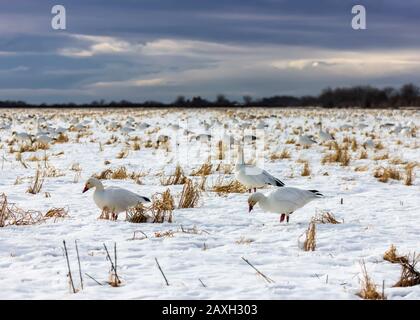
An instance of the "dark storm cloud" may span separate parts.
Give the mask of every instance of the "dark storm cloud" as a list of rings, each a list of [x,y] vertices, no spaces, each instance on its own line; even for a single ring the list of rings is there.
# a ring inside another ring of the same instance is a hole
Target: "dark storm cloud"
[[[381,85],[398,85],[406,81],[417,81],[418,64],[414,54],[420,47],[417,33],[420,28],[420,2],[412,0],[403,1],[381,0],[360,1],[367,9],[367,30],[355,31],[351,29],[351,9],[355,2],[347,0],[302,1],[246,0],[224,1],[171,0],[115,1],[84,0],[60,1],[67,9],[67,31],[56,31],[51,28],[51,8],[58,1],[42,0],[19,0],[11,2],[2,1],[0,5],[0,97],[33,101],[87,101],[94,98],[143,100],[147,99],[170,100],[179,94],[213,96],[222,92],[236,98],[244,94],[264,95],[288,93],[298,94],[315,93],[326,86],[366,83]],[[364,51],[368,53],[370,63],[366,68],[362,67]],[[360,73],[346,74],[355,67],[360,69]],[[389,65],[390,72],[385,74],[382,69]]]

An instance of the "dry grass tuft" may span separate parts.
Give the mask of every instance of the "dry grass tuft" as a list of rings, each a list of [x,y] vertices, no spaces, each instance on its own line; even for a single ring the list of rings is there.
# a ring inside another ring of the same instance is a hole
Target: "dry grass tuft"
[[[111,178],[113,171],[113,170],[108,168],[108,169],[103,170],[102,172],[98,174],[94,174],[93,177],[94,177],[101,180],[106,180]]]
[[[242,237],[240,239],[235,241],[236,244],[250,244],[256,240],[248,238]]]
[[[40,170],[37,170],[36,173],[35,177],[33,180],[32,184],[28,187],[27,192],[27,193],[36,194],[40,192],[42,188],[44,182],[44,178]]]
[[[368,158],[368,154],[367,151],[362,149],[359,155],[359,159],[366,159]]]
[[[173,237],[175,233],[175,232],[171,230],[167,230],[168,231],[155,232],[154,235],[157,239],[158,238]]]
[[[379,167],[375,169],[373,174],[376,179],[377,177],[378,181],[385,183],[390,179],[397,180],[401,180],[401,175],[398,169],[389,166],[387,167]]]
[[[285,143],[286,144],[295,144],[296,142],[296,140],[292,138],[290,138],[286,140]]]
[[[44,216],[40,211],[30,210],[25,210],[18,207],[14,204],[8,202],[7,197],[4,193],[0,197],[0,227],[4,227],[12,225],[20,226],[21,225],[33,225],[44,221],[51,218],[61,218],[68,217],[68,211],[63,208],[56,208],[50,209]]]
[[[368,166],[358,166],[357,168],[356,166],[354,170],[357,172],[364,172],[368,170]]]
[[[69,142],[69,138],[66,134],[62,133],[60,133],[57,137],[55,141],[55,143],[65,143]]]
[[[389,154],[387,153],[384,153],[380,154],[378,156],[378,154],[373,157],[373,160],[377,161],[380,160],[385,160],[389,158]]]
[[[312,222],[311,222],[308,227],[307,231],[306,232],[306,236],[305,240],[303,244],[303,250],[306,251],[315,251],[316,245],[316,224]]]
[[[188,179],[184,185],[179,202],[178,207],[179,208],[192,208],[196,207],[201,194],[200,187],[192,182],[192,180]]]
[[[220,175],[217,179],[214,185],[212,186],[211,191],[215,192],[219,195],[226,195],[230,193],[243,193],[247,192],[247,188],[238,181],[233,179],[228,181],[225,181],[225,177],[224,175]]]
[[[53,219],[61,218],[65,218],[69,216],[67,210],[63,208],[53,208],[49,210],[48,210],[44,216],[44,218],[55,218]]]
[[[413,286],[420,285],[420,271],[416,269],[416,266],[419,261],[419,256],[416,256],[414,252],[411,259],[408,255],[407,260],[408,261],[402,262],[404,261],[399,261],[400,264],[402,268],[400,278],[397,282],[393,287],[409,287]]]
[[[172,213],[175,207],[174,202],[173,196],[171,194],[169,188],[165,192],[161,193],[154,194],[152,197],[152,203],[149,207],[142,204],[140,204],[134,208],[129,209],[127,212],[126,220],[133,223],[144,223],[148,222],[155,223],[162,223],[166,221],[171,223],[173,219]]]
[[[411,186],[415,180],[414,169],[416,167],[417,163],[410,163],[405,166],[405,173],[404,184],[408,186]]]
[[[232,174],[233,170],[233,165],[227,163],[223,164],[221,161],[217,166],[215,170],[216,172],[220,172],[224,174]]]
[[[326,154],[322,159],[321,162],[323,165],[327,163],[340,163],[342,167],[343,166],[348,166],[350,162],[351,158],[349,154],[347,149],[342,145],[340,145],[335,141],[332,142],[332,147],[334,148],[334,152]]]
[[[362,283],[362,287],[360,291],[357,295],[363,299],[368,300],[385,300],[386,298],[383,293],[379,293],[377,290],[377,287],[373,281],[369,276],[364,261],[362,261],[361,264],[363,276]]]
[[[357,151],[358,147],[358,145],[357,141],[355,137],[353,137],[351,141],[351,149],[353,152]]]
[[[311,175],[311,171],[309,166],[309,162],[305,160],[303,168],[301,172],[301,176],[309,176]]]
[[[397,251],[395,246],[393,245],[391,245],[389,249],[384,253],[383,258],[383,259],[392,263],[407,263],[408,261],[408,260],[407,256],[401,256],[397,255]]]
[[[220,140],[219,142],[218,140],[217,146],[216,159],[220,160],[224,160],[225,158],[225,145],[224,145],[222,140]]]
[[[132,150],[137,151],[141,149],[141,144],[137,141],[136,141],[131,145],[132,149]]]
[[[118,159],[122,159],[126,158],[129,154],[129,150],[128,149],[124,149],[122,150],[117,154],[116,158]]]
[[[188,179],[185,175],[183,170],[179,164],[176,167],[174,174],[165,178],[166,177],[162,177],[160,181],[162,185],[166,186],[167,185],[177,185],[184,184],[186,183]]]
[[[338,221],[334,215],[333,213],[326,211],[320,214],[316,214],[313,218],[312,216],[311,222],[315,223],[324,224],[340,224],[343,222]]]
[[[202,164],[201,167],[196,170],[194,170],[191,174],[191,176],[206,176],[211,174],[212,172],[212,167],[213,167],[211,163],[209,162]]]
[[[289,150],[285,148],[281,152],[273,153],[270,156],[270,160],[273,161],[283,159],[290,159],[291,157]]]

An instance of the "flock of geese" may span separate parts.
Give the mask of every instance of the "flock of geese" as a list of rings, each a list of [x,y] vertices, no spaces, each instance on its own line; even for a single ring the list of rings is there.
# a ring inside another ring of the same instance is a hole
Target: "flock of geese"
[[[286,219],[289,223],[289,215],[298,209],[304,206],[313,200],[324,196],[317,190],[306,190],[293,187],[284,187],[284,183],[266,171],[254,165],[245,164],[243,147],[238,145],[238,158],[235,167],[235,179],[248,188],[249,193],[254,192],[248,199],[249,213],[253,210],[254,206],[258,203],[262,209],[266,212],[276,213],[280,214],[280,223]],[[111,187],[105,188],[100,180],[92,177],[88,179],[82,192],[84,193],[90,189],[94,188],[93,199],[98,208],[104,211],[111,213],[111,220],[116,220],[119,213],[126,211],[130,208],[134,207],[140,203],[145,203],[150,202],[149,198],[137,194],[125,189],[117,187]],[[279,187],[267,195],[260,192],[256,192],[256,188],[261,188],[268,185]]]

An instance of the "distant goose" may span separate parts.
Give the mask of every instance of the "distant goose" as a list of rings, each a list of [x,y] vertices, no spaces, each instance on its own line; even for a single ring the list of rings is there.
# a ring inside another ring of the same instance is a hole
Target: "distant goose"
[[[304,147],[309,147],[313,144],[314,144],[318,143],[310,136],[305,134],[304,135],[301,126],[299,130],[300,132],[300,134],[298,138],[297,144],[298,144]]]
[[[29,134],[24,132],[17,133],[19,132],[13,132],[12,135],[17,141],[22,142],[27,142],[32,143],[32,139],[33,139],[32,135]]]
[[[335,139],[328,131],[324,131],[320,129],[319,133],[319,137],[322,142],[331,141],[331,140],[335,140]]]
[[[309,136],[307,135],[300,135],[298,139],[298,144],[304,146],[304,147],[308,147],[312,145],[318,143]]]
[[[249,212],[251,212],[255,204],[259,203],[260,206],[265,212],[280,213],[280,222],[283,222],[287,216],[287,222],[289,222],[289,215],[293,213],[296,210],[304,206],[312,200],[323,197],[323,196],[318,190],[305,190],[292,187],[284,187],[275,190],[267,196],[259,192],[255,193],[248,198]]]
[[[96,188],[94,192],[93,197],[95,204],[103,211],[107,211],[111,213],[111,220],[116,220],[120,212],[126,211],[130,208],[134,207],[140,203],[150,202],[149,198],[139,195],[128,190],[117,187],[109,187],[105,189],[101,181],[95,178],[91,177],[86,183],[82,193],[84,193],[92,188]]]
[[[250,193],[252,188],[254,189],[254,192],[256,192],[256,188],[265,187],[263,186],[269,185],[283,187],[284,183],[270,174],[266,171],[258,167],[251,165],[245,164],[244,159],[244,154],[242,146],[238,146],[238,159],[235,168],[235,178],[242,184],[246,186]]]

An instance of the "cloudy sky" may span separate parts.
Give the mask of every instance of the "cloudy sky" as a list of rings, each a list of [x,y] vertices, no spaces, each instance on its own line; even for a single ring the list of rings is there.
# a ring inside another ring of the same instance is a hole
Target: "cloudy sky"
[[[420,0],[370,0],[360,1],[338,0],[140,0],[14,0],[0,0],[0,100],[12,99],[33,102],[89,102],[96,99],[141,101],[148,100],[172,101],[179,95],[191,96],[198,95],[211,99],[221,92],[232,99],[240,99],[244,94],[258,97],[279,94],[316,94],[325,87],[364,84],[379,86],[398,86],[407,82],[420,83]],[[363,4],[367,11],[367,30],[352,30],[351,25],[352,16],[351,9],[354,4]],[[51,26],[51,9],[57,3],[66,7],[67,30],[53,30]]]

